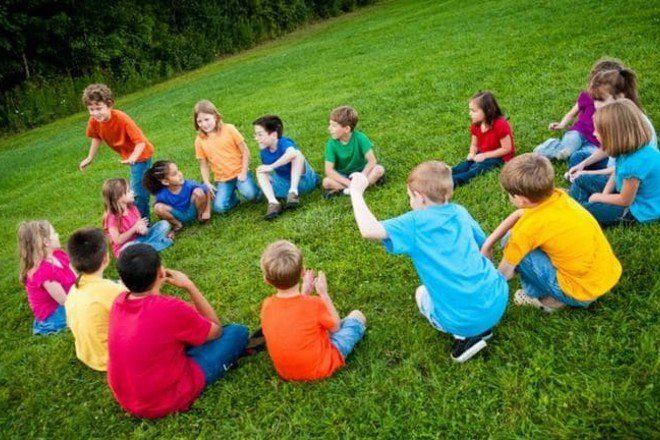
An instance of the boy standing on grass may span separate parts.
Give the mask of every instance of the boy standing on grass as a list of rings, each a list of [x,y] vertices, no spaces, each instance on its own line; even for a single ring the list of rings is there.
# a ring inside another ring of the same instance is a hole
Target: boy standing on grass
[[[515,293],[514,303],[518,305],[530,305],[550,313],[567,305],[575,307],[585,307],[616,285],[622,273],[622,268],[600,226],[593,216],[562,190],[554,188],[554,171],[549,159],[538,154],[528,153],[514,158],[503,167],[500,176],[500,182],[511,202],[518,209],[504,220],[488,238],[482,248],[482,253],[490,257],[494,245],[503,238],[504,253],[499,269],[509,280],[517,269],[520,275],[522,288]]]
[[[135,195],[135,204],[143,218],[149,218],[149,194],[142,184],[143,175],[150,167],[154,150],[153,146],[147,139],[135,122],[124,112],[114,109],[114,99],[111,91],[105,84],[92,84],[85,88],[82,99],[90,114],[90,118],[87,125],[86,136],[92,139],[88,155],[79,165],[81,171],[91,164],[102,142],[104,142],[121,156],[120,162],[130,166],[130,185]]]
[[[248,328],[234,323],[223,327],[213,308],[192,281],[183,273],[162,267],[158,253],[149,245],[137,244],[124,249],[117,263],[119,274],[128,291],[118,295],[110,313],[108,383],[116,399],[125,410],[139,417],[152,418],[162,417],[174,412],[186,411],[205,388],[225,375],[244,352],[248,339]],[[166,283],[186,291],[193,305],[172,296],[160,294],[161,287]]]
[[[358,120],[358,113],[353,107],[343,106],[335,109],[331,112],[329,125],[328,129],[331,137],[327,143],[325,153],[325,177],[322,182],[326,198],[330,198],[343,192],[347,195],[350,184],[350,175],[355,172],[360,172],[366,176],[370,186],[382,182],[385,174],[384,166],[378,164],[373,150],[373,144],[363,132],[355,130]]]
[[[276,370],[283,380],[309,381],[327,378],[345,364],[345,359],[363,336],[366,328],[366,318],[360,310],[354,310],[341,320],[329,295],[325,273],[319,272],[317,279],[311,270],[304,270],[302,253],[296,246],[284,240],[271,244],[262,255],[261,264],[264,281],[276,289],[277,293],[264,301],[261,311],[261,321],[268,351]],[[302,286],[298,285],[304,272]],[[311,296],[314,288],[318,296]]]
[[[395,218],[379,222],[366,204],[363,194],[369,183],[364,174],[356,173],[351,176],[350,192],[355,218],[361,234],[364,238],[382,241],[387,251],[393,254],[404,254],[409,255],[423,284],[416,289],[416,301],[420,311],[436,329],[453,335],[454,343],[451,352],[452,359],[459,363],[467,361],[486,346],[486,340],[492,336],[492,329],[500,321],[508,302],[508,286],[504,278],[479,251],[486,237],[480,226],[463,207],[450,202],[453,193],[452,170],[442,162],[430,161],[418,165],[409,175],[407,182],[407,191],[412,211]]]
[[[85,228],[77,231],[68,239],[67,250],[73,267],[80,275],[68,294],[65,304],[67,324],[74,335],[76,355],[80,360],[91,368],[98,371],[106,371],[108,358],[108,330],[110,311],[114,300],[125,289],[122,285],[103,278],[103,273],[108,266],[110,260],[105,238],[103,231],[97,228]]]

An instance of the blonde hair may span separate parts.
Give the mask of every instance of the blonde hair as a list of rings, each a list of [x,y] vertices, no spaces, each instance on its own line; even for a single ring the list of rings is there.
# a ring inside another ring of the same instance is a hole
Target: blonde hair
[[[603,106],[596,111],[594,118],[594,124],[601,140],[601,148],[610,156],[615,157],[624,154],[632,153],[641,147],[650,143],[653,134],[652,130],[643,113],[635,103],[627,99],[619,99]]]
[[[113,95],[111,89],[107,85],[103,84],[91,84],[84,89],[82,97],[82,100],[85,106],[91,105],[92,103],[99,102],[105,103],[108,106],[112,106],[114,103]]]
[[[50,238],[52,226],[47,220],[36,220],[34,221],[25,221],[20,224],[17,235],[18,236],[19,268],[19,279],[21,283],[25,284],[29,272],[40,264],[47,256],[47,246],[44,242]]]
[[[552,164],[546,157],[533,153],[526,153],[515,157],[505,164],[500,174],[500,183],[504,190],[511,195],[517,195],[525,197],[532,202],[539,202],[544,200],[550,196],[554,189],[554,170]]]
[[[357,125],[358,121],[358,112],[353,108],[349,106],[342,106],[337,108],[336,108],[330,113],[330,117],[329,119],[339,124],[344,127],[349,126],[352,132]]]
[[[269,245],[262,255],[260,262],[261,268],[265,279],[273,286],[278,289],[288,289],[298,284],[300,279],[303,268],[303,259],[302,252],[291,242],[284,240],[280,240]]]
[[[115,215],[117,222],[120,222],[120,218],[123,213],[122,208],[119,203],[119,199],[129,191],[129,183],[123,178],[116,178],[112,179],[107,179],[102,186],[102,195],[105,207],[104,221],[109,215]]]
[[[439,161],[427,161],[416,166],[410,173],[407,180],[407,185],[410,190],[421,193],[435,203],[447,203],[453,195],[453,184],[451,168],[444,163]]]
[[[200,128],[197,122],[197,120],[199,113],[214,115],[216,118],[216,126],[214,131],[217,131],[222,120],[222,116],[216,107],[211,101],[207,100],[200,100],[195,104],[194,109],[193,124],[195,129],[200,135],[205,136],[206,134]]]

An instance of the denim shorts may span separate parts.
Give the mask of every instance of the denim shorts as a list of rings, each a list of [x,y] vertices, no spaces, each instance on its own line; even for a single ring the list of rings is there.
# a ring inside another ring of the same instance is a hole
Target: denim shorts
[[[171,206],[171,213],[176,219],[182,223],[189,223],[197,219],[197,209],[194,203],[191,201],[187,210],[183,211],[180,211]]]
[[[66,319],[66,314],[64,306],[60,305],[52,314],[42,321],[34,320],[33,327],[33,335],[46,335],[59,332],[67,328]]]
[[[315,171],[306,163],[306,170],[305,174],[301,175],[298,187],[298,191],[299,195],[307,194],[314,190],[318,184],[319,178]],[[271,172],[270,177],[273,190],[276,197],[281,198],[286,198],[288,194],[291,184],[290,178],[286,178],[275,172]]]
[[[341,320],[341,328],[335,332],[330,334],[330,341],[338,350],[344,359],[352,352],[355,346],[363,337],[366,329],[365,324],[357,318],[348,317]]]
[[[233,366],[242,355],[244,351],[248,341],[249,332],[246,326],[239,324],[229,324],[223,326],[221,334],[219,338],[208,341],[199,346],[191,347],[186,350],[187,355],[193,359],[204,373],[206,387],[224,376],[229,369]]]

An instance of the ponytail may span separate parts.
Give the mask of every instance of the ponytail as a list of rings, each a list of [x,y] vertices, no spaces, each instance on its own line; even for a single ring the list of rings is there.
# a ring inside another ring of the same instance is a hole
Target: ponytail
[[[169,167],[173,162],[168,160],[162,160],[154,163],[152,167],[144,173],[142,184],[152,194],[154,195],[164,188],[162,181],[167,178]]]
[[[622,93],[624,97],[630,100],[639,108],[643,110],[639,99],[637,83],[637,78],[635,72],[631,70],[624,67],[624,68],[619,69],[619,73],[621,80],[617,82],[619,87],[617,89],[618,93]]]

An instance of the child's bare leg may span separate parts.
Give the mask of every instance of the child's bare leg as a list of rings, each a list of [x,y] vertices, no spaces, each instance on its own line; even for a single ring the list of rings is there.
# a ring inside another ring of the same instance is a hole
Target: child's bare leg
[[[294,192],[298,195],[298,190],[299,182],[304,170],[305,165],[305,161],[303,155],[299,155],[292,161],[291,172],[291,184],[289,192]]]
[[[325,190],[332,191],[340,191],[348,187],[342,183],[329,177],[325,177],[322,182],[322,185]]]
[[[257,180],[260,187],[269,204],[279,204],[279,202],[275,196],[270,179],[269,173],[257,172]]]
[[[168,205],[160,203],[156,203],[154,206],[154,210],[157,216],[161,219],[168,221],[172,226],[173,231],[175,232],[179,230],[183,227],[183,224],[174,217],[171,212],[171,207]]]
[[[382,165],[376,164],[372,169],[367,176],[368,181],[370,186],[374,185],[385,173],[385,169]]]
[[[541,303],[545,306],[550,308],[557,309],[565,307],[565,304],[558,300],[550,296],[546,296],[539,299]]]
[[[198,215],[198,219],[201,223],[207,221],[210,217],[210,194],[205,193],[201,188],[196,188],[192,194],[192,199],[195,206],[197,210]]]

